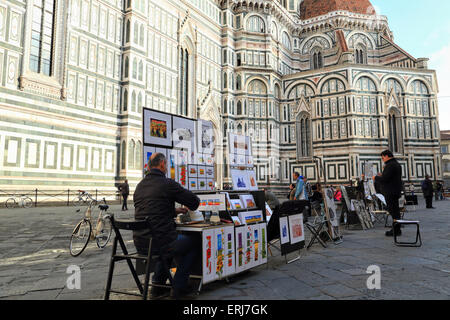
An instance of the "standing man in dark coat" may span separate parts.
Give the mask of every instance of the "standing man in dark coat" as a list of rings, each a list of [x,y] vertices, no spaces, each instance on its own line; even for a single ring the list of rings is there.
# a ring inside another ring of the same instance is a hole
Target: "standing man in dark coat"
[[[426,203],[426,208],[429,209],[434,209],[432,205],[433,197],[433,184],[431,180],[429,175],[426,175],[425,179],[422,183],[421,188],[422,186],[422,190]]]
[[[149,160],[149,172],[146,176],[137,186],[134,194],[135,216],[136,220],[142,220],[148,218],[151,226],[151,230],[133,231],[133,239],[138,253],[146,255],[148,251],[149,238],[152,237],[152,251],[166,256],[167,266],[173,256],[177,263],[177,270],[174,278],[172,296],[177,298],[186,293],[190,273],[198,255],[201,251],[201,239],[194,235],[182,234],[177,233],[175,219],[178,214],[186,214],[188,210],[195,211],[199,207],[200,199],[190,191],[184,188],[178,183],[166,177],[167,169],[167,159],[162,153],[155,153]],[[169,275],[169,270],[164,270],[159,263],[155,268],[152,284],[165,284]],[[152,287],[151,296],[157,296],[163,293],[162,288]],[[183,205],[188,208],[175,208],[175,202]]]
[[[373,177],[374,181],[381,185],[386,202],[388,211],[394,220],[400,220],[400,215],[399,200],[401,196],[402,186],[402,170],[401,166],[398,162],[394,157],[391,151],[387,150],[381,153],[381,157],[385,165],[383,173]],[[392,230],[386,232],[386,236],[393,236],[395,231],[397,237],[401,235],[400,225],[397,224]]]
[[[126,181],[124,183],[119,185],[119,191],[120,191],[123,198],[122,211],[128,210],[127,205],[127,199],[129,195],[129,189],[128,180],[124,180]]]

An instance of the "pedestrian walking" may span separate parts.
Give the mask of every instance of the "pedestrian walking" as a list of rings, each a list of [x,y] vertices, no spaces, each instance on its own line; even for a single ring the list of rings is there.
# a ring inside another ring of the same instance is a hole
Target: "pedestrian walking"
[[[121,193],[123,199],[122,210],[123,211],[124,211],[128,210],[127,203],[127,199],[129,195],[129,189],[128,180],[125,180],[125,182],[119,185],[118,188]]]
[[[374,182],[379,182],[384,193],[388,211],[392,217],[394,221],[400,220],[400,215],[399,200],[401,196],[402,186],[402,170],[401,166],[395,158],[390,150],[386,150],[381,153],[381,157],[385,165],[383,173],[373,177]],[[397,236],[401,235],[400,225],[396,224],[391,230],[386,232],[386,236],[394,236],[394,231]]]
[[[433,184],[431,180],[429,175],[426,175],[425,179],[422,183],[421,187],[422,187],[423,196],[424,196],[426,203],[426,208],[429,209],[434,209],[432,205],[433,197]]]

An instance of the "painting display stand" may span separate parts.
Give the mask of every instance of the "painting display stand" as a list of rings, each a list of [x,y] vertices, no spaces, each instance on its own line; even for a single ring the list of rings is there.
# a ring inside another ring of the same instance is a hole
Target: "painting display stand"
[[[289,264],[299,260],[301,257],[301,251],[305,246],[305,236],[303,220],[304,218],[303,213],[308,204],[308,201],[287,201],[282,204],[279,209],[280,219],[279,217],[280,243],[281,255],[285,256],[285,260],[286,264]],[[295,252],[299,253],[292,259],[288,260],[288,255]]]

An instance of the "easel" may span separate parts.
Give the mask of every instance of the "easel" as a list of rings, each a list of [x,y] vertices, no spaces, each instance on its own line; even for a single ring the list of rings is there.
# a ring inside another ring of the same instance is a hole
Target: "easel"
[[[328,223],[328,235],[335,245],[341,244],[343,242],[343,238],[340,231],[340,226],[334,227],[333,226],[330,218],[328,205],[326,200],[326,196],[324,190],[325,189],[321,187],[321,192],[324,205],[326,220],[327,225]],[[314,159],[319,160],[320,160],[320,168],[324,175],[324,185],[326,185],[326,174],[322,165],[321,158],[314,156]],[[318,174],[318,179],[319,185],[321,184],[320,173],[318,169],[317,162],[315,162],[316,170]],[[335,237],[334,238],[331,236],[335,235]]]

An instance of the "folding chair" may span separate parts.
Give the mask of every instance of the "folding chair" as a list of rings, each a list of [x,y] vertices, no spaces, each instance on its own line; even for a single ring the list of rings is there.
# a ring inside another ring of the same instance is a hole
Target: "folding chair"
[[[321,205],[319,206],[312,206],[312,214],[314,217],[313,223],[307,222],[305,224],[308,229],[311,233],[312,237],[306,249],[308,249],[317,241],[325,248],[327,247],[326,243],[320,238],[320,234],[325,231],[329,238],[332,239],[327,229],[328,227],[328,221]],[[325,230],[322,229],[325,227]]]
[[[422,246],[422,242],[421,238],[419,221],[398,220],[393,222],[394,227],[397,223],[400,227],[408,225],[415,225],[416,227],[416,238],[415,242],[401,242],[397,240],[397,236],[395,232],[394,233],[394,242],[396,246],[409,247],[420,247]]]
[[[138,253],[129,254],[121,234],[120,230],[132,231],[145,230],[151,229],[150,225],[147,220],[115,220],[113,215],[111,215],[111,221],[115,234],[112,251],[104,299],[109,301],[110,293],[116,293],[141,297],[146,301],[148,294],[148,287],[151,286],[167,288],[171,288],[172,286],[149,283],[151,273],[155,263],[159,261],[163,264],[163,268],[168,268],[164,258],[162,255],[156,255],[152,253],[152,237],[149,241],[149,249],[147,255],[142,255]],[[124,260],[126,261],[136,284],[139,290],[140,294],[121,291],[111,289],[115,263]],[[145,279],[143,284],[141,283],[136,270],[131,260],[142,261],[145,263]],[[118,242],[122,250],[122,254],[117,254],[117,246]],[[172,285],[172,278],[169,272],[169,280]]]

